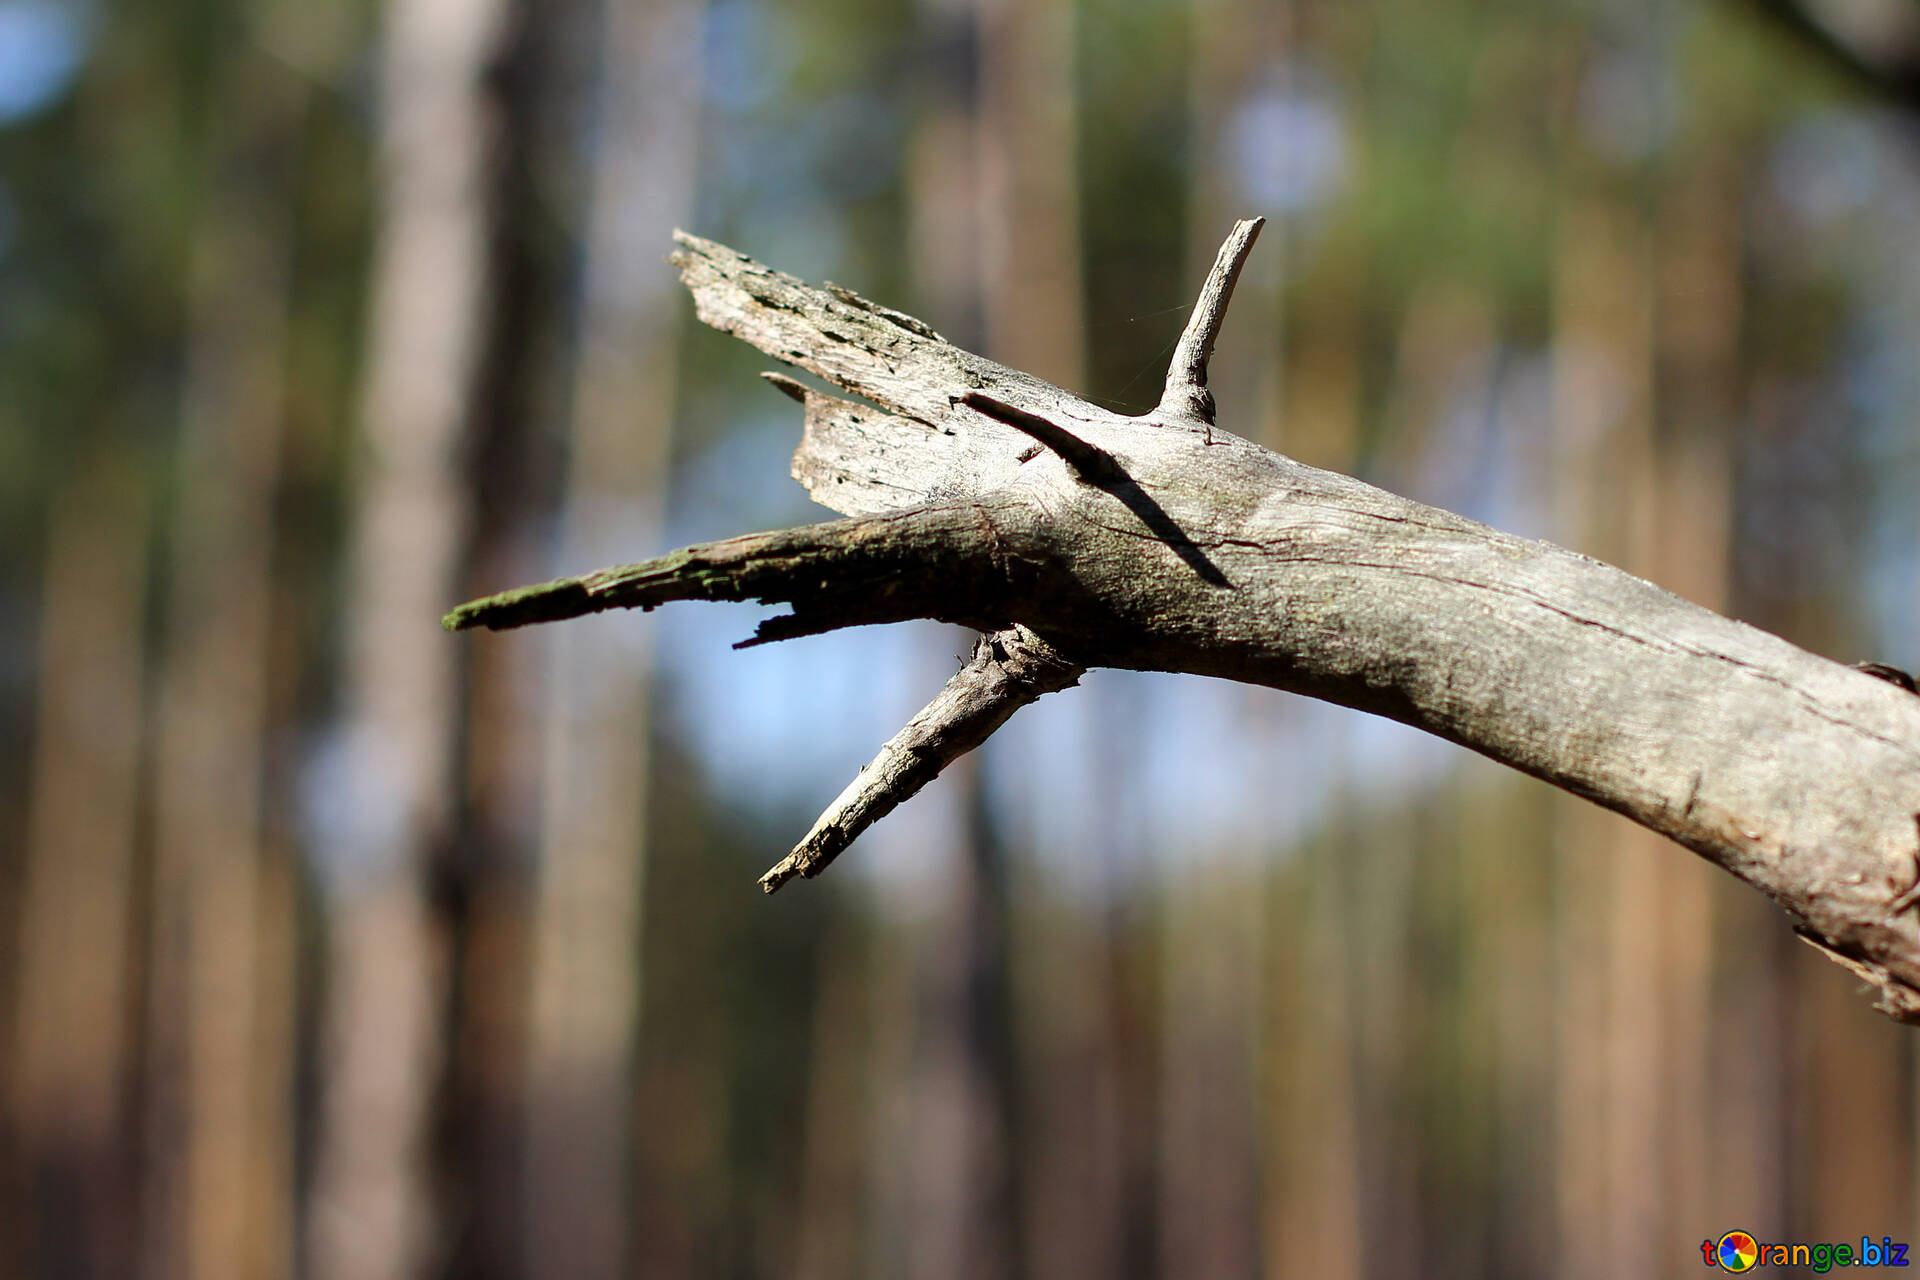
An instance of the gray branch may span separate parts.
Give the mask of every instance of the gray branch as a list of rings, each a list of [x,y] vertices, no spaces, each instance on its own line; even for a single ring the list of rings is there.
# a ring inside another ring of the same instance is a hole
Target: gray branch
[[[1251,251],[1265,220],[1258,218],[1238,221],[1218,254],[1170,363],[1157,416],[1163,418],[1182,418],[1202,423],[1209,444],[1217,408],[1208,386],[1207,373],[1213,349],[1244,262]]]
[[[863,623],[934,617],[994,633],[966,671],[889,745],[766,883],[816,872],[856,834],[985,737],[1019,705],[1095,666],[1191,672],[1275,687],[1386,715],[1429,731],[1620,812],[1704,856],[1781,904],[1801,934],[1874,984],[1889,1014],[1920,1022],[1920,699],[1901,686],[1814,655],[1580,554],[1510,535],[1284,457],[1224,431],[1207,432],[1206,359],[1258,222],[1236,226],[1194,311],[1160,411],[1134,420],[948,344],[924,324],[834,287],[815,289],[717,244],[682,234],[674,257],[703,320],[852,394],[852,400],[771,375],[806,411],[793,473],[818,501],[850,519],[699,546],[650,562],[490,598],[454,611],[448,625],[510,625],[670,600],[755,598],[791,602],[793,611],[764,625],[755,642]],[[1038,652],[1051,655],[1034,676],[995,656]]]
[[[941,694],[890,740],[827,810],[793,851],[759,880],[769,894],[794,877],[816,875],[858,835],[937,776],[945,766],[981,744],[1017,710],[1042,696],[1074,685],[1083,671],[1026,628],[1018,626],[980,638],[969,661],[949,682]]]
[[[964,579],[991,572],[990,550],[984,539],[988,507],[966,503],[922,506],[896,512],[744,536],[685,548],[655,559],[506,591],[457,606],[441,620],[450,632],[482,627],[498,631],[621,608],[652,609],[664,603],[687,600],[780,602],[793,604],[793,612],[766,620],[740,647],[863,624],[929,618],[983,625],[971,604],[984,598],[979,586]],[[927,567],[943,564],[954,578],[945,585],[926,576]]]

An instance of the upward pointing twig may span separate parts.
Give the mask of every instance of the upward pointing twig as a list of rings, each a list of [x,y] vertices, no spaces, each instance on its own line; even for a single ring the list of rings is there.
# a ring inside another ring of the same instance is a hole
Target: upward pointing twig
[[[1163,419],[1170,417],[1195,421],[1207,429],[1207,441],[1211,443],[1210,429],[1215,419],[1215,403],[1207,384],[1208,363],[1242,267],[1265,222],[1264,217],[1238,221],[1222,245],[1174,353],[1156,415]]]

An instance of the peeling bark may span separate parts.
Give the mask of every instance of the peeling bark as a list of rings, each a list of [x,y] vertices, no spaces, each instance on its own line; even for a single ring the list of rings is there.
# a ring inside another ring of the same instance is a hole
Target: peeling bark
[[[1211,426],[1205,359],[1257,223],[1240,223],[1221,253],[1156,410],[1131,419],[948,344],[926,325],[834,286],[813,288],[723,246],[682,233],[674,257],[702,320],[869,403],[776,382],[805,403],[807,428],[794,468],[815,498],[851,519],[693,547],[662,558],[469,603],[447,617],[449,628],[514,625],[692,598],[789,601],[794,613],[765,623],[750,644],[858,624],[930,617],[1003,633],[1018,624],[1069,664],[1189,672],[1280,688],[1399,719],[1595,801],[1687,846],[1777,901],[1802,933],[1877,988],[1883,1011],[1920,1023],[1920,921],[1909,914],[1920,882],[1920,699],[1894,684],[1809,653],[1576,552],[1520,538],[1295,461]],[[895,803],[923,770],[868,769],[857,784]]]

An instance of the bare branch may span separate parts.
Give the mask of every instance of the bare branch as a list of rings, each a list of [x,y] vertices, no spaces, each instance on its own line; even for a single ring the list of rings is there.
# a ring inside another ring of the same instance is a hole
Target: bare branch
[[[1613,809],[1703,855],[1780,904],[1811,939],[1881,987],[1882,1006],[1906,1021],[1920,1017],[1920,701],[1889,670],[1852,671],[1570,550],[1517,538],[1212,430],[1206,365],[1237,275],[1261,223],[1240,222],[1220,254],[1179,347],[1157,420],[1206,427],[1214,449],[1194,450],[1185,432],[1157,430],[945,343],[924,326],[840,289],[817,290],[723,246],[683,235],[677,261],[703,320],[849,391],[864,403],[776,381],[806,405],[806,435],[793,465],[817,500],[855,519],[736,539],[462,606],[448,626],[502,626],[681,599],[778,599],[794,606],[755,637],[764,641],[862,623],[929,617],[997,633],[950,688],[897,736],[767,881],[815,873],[860,831],[996,728],[1020,704],[1094,666],[1188,672],[1302,693],[1402,720]],[[1040,635],[1056,660],[1025,676],[1015,661]],[[1071,465],[1033,464],[1036,438]]]
[[[622,608],[649,610],[667,602],[686,600],[790,602],[795,613],[766,620],[756,640],[788,638],[856,625],[923,617],[968,623],[981,616],[968,603],[989,595],[978,579],[994,571],[976,504],[947,504],[750,535],[688,547],[654,559],[511,590],[461,604],[441,620],[449,632],[484,627],[497,631]]]
[[[832,804],[793,851],[760,879],[761,888],[771,894],[795,876],[810,877],[818,874],[863,831],[920,790],[952,762],[981,744],[1018,710],[1044,694],[1073,686],[1084,671],[1024,626],[1018,626],[979,638],[968,664],[952,677],[943,691],[888,742]]]
[[[1264,224],[1264,217],[1238,221],[1223,244],[1172,357],[1157,415],[1196,421],[1208,429],[1208,442],[1215,417],[1215,404],[1207,383],[1208,364],[1241,270]]]

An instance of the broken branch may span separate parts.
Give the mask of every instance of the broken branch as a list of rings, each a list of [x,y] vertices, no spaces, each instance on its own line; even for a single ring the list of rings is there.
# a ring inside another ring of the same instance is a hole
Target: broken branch
[[[666,602],[686,600],[786,602],[794,605],[794,613],[766,620],[755,640],[780,639],[862,624],[925,617],[964,622],[975,616],[965,605],[985,593],[951,590],[991,567],[982,538],[982,517],[972,504],[949,504],[756,534],[688,547],[662,557],[506,591],[459,605],[441,620],[449,632],[481,627],[497,631],[622,608],[650,610]]]
[[[950,679],[943,691],[890,740],[831,805],[791,853],[768,871],[759,882],[764,892],[773,893],[791,878],[816,876],[864,830],[921,789],[953,761],[980,745],[1019,709],[1045,694],[1072,686],[1085,671],[1026,628],[1017,626],[979,638],[968,663]]]
[[[656,560],[492,597],[449,614],[448,626],[507,626],[683,598],[790,601],[794,611],[761,627],[762,641],[862,623],[933,617],[996,632],[987,649],[850,787],[769,880],[816,872],[866,826],[992,732],[1018,705],[1094,666],[1188,672],[1270,686],[1394,717],[1606,806],[1694,850],[1782,905],[1805,934],[1880,987],[1882,1008],[1920,1023],[1920,921],[1910,909],[1920,878],[1920,700],[1884,671],[1855,672],[1582,555],[1509,535],[1212,430],[1206,363],[1259,220],[1246,221],[1227,238],[1183,336],[1157,414],[1131,419],[943,342],[926,326],[844,290],[817,290],[725,247],[682,234],[676,260],[704,320],[859,397],[859,402],[777,381],[806,405],[806,433],[794,469],[817,500],[855,519],[704,545]],[[1026,635],[1064,658],[1032,679],[1008,673]],[[1216,448],[1201,450],[1161,424],[1202,426]],[[1071,466],[1027,466],[1037,437]],[[1125,471],[1087,484],[1103,456]]]

